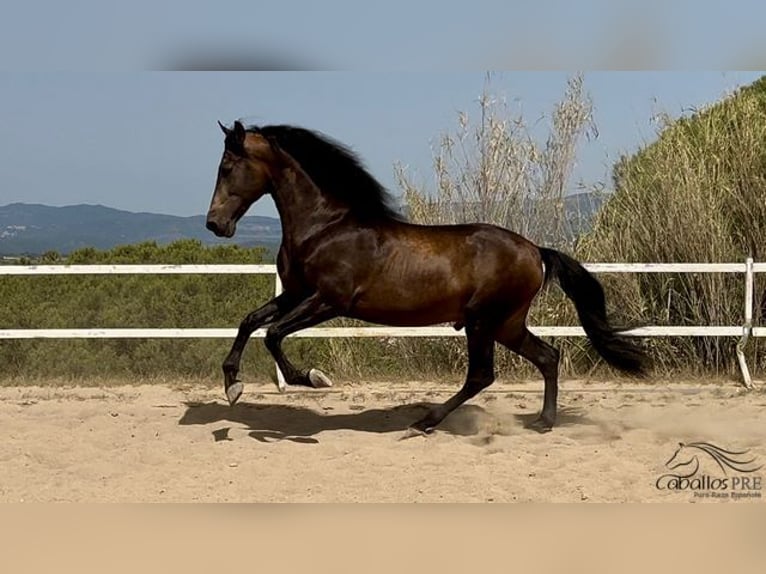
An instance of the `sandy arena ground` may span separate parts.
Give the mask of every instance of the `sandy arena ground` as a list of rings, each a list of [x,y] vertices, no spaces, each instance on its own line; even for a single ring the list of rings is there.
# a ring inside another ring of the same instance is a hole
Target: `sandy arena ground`
[[[220,389],[195,386],[177,388],[161,385],[106,387],[0,387],[0,501],[57,501],[410,502],[621,501],[705,501],[687,492],[659,491],[654,484],[680,442],[708,441],[730,450],[750,450],[749,455],[766,464],[766,393],[762,382],[750,393],[734,382],[651,384],[564,381],[560,387],[560,426],[544,435],[524,428],[540,409],[542,383],[498,383],[455,412],[432,436],[399,440],[409,424],[422,415],[424,404],[444,401],[456,388],[424,383],[337,384],[333,391],[292,391],[280,396],[272,385],[246,383],[244,396],[234,408],[226,406]],[[763,502],[763,497],[734,503]],[[707,466],[709,475],[721,471]]]

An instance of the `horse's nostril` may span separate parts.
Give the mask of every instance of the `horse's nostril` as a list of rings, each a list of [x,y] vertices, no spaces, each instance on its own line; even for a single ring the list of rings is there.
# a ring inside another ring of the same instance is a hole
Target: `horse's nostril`
[[[211,231],[217,235],[220,231],[218,225],[215,221],[211,220],[207,220],[206,225],[207,229]]]

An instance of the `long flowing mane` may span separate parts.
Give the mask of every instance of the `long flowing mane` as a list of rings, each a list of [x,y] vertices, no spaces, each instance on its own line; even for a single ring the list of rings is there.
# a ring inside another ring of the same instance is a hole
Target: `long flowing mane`
[[[395,200],[378,181],[366,170],[361,161],[349,148],[323,134],[303,128],[287,125],[269,125],[267,126],[249,126],[247,130],[274,140],[280,147],[297,161],[305,172],[322,191],[347,205],[355,216],[366,222],[379,222],[387,220],[403,220],[404,216],[399,213],[393,205]]]

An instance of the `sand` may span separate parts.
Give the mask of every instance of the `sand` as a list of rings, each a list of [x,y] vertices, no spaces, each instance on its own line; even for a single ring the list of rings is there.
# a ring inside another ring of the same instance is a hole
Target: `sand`
[[[280,395],[272,385],[248,383],[241,401],[233,408],[226,405],[219,387],[156,385],[87,387],[0,386],[0,501],[177,502],[520,502],[533,501],[592,502],[658,501],[687,503],[723,500],[695,496],[692,491],[659,490],[655,485],[680,442],[709,441],[729,450],[748,450],[750,457],[766,464],[766,393],[762,382],[750,393],[734,382],[606,382],[564,381],[561,386],[559,427],[543,435],[524,427],[536,416],[541,405],[541,383],[498,383],[455,412],[433,435],[400,440],[408,425],[422,415],[425,403],[442,402],[456,388],[432,383],[338,383],[331,391],[299,390]],[[730,503],[764,502],[764,498],[722,499]],[[700,474],[721,472],[704,462]],[[766,468],[749,476],[766,474]]]

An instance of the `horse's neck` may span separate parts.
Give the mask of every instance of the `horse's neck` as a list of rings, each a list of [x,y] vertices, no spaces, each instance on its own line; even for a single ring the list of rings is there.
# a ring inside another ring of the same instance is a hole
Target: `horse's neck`
[[[272,195],[281,221],[283,240],[289,247],[297,248],[304,244],[313,237],[321,233],[330,225],[343,217],[345,211],[325,196],[309,178],[299,169],[289,168],[283,171],[283,175],[276,184]]]

